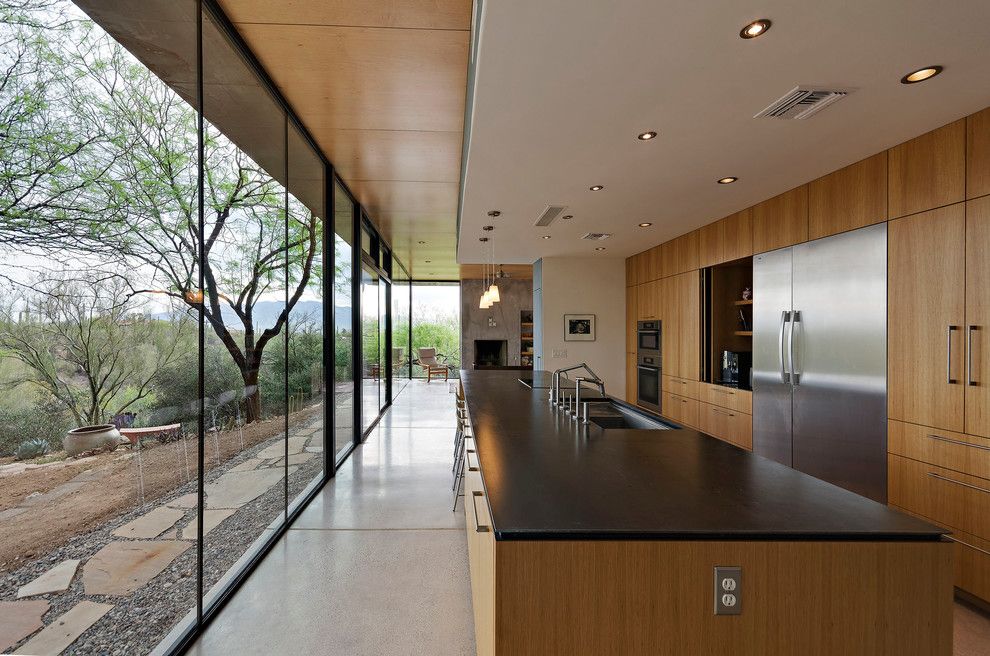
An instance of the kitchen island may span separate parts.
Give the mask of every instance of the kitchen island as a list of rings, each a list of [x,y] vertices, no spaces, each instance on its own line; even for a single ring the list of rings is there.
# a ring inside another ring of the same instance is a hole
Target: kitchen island
[[[603,429],[594,424],[582,424],[549,405],[547,389],[521,384],[517,372],[461,371],[470,429],[465,464],[465,506],[479,654],[950,654],[952,626],[952,545],[943,539],[944,530],[693,430]],[[716,615],[716,567],[740,567],[740,579],[725,614]],[[534,372],[535,381],[545,380],[546,372]]]

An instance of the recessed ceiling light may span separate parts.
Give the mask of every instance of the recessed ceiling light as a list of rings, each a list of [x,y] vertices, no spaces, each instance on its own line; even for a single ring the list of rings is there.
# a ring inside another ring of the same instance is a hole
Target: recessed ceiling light
[[[772,23],[769,19],[760,19],[750,23],[743,27],[739,34],[740,37],[744,39],[750,39],[755,38],[765,33],[770,28]]]
[[[433,262],[430,260],[425,260],[425,263],[429,264]]]
[[[733,176],[726,176],[717,180],[718,184],[730,184],[738,180],[738,178]]]
[[[638,135],[638,139],[645,141],[654,139],[658,133],[655,131],[648,131]]]
[[[604,247],[596,247],[595,250],[598,251],[604,251],[607,249]]]
[[[547,240],[551,239],[551,236],[549,235],[544,235],[543,237],[542,235],[542,239]]]
[[[937,75],[943,70],[943,66],[928,66],[930,67],[921,68],[906,75],[900,79],[902,84],[913,84],[927,80]]]
[[[589,188],[592,191],[599,191],[604,189],[605,188],[601,185],[594,185]]]
[[[573,219],[573,215],[565,215],[561,218],[564,220],[568,220]]]
[[[418,244],[423,245],[427,244],[426,243],[425,241],[418,241]]]
[[[652,226],[652,223],[648,222],[644,222],[637,224],[640,226],[638,227],[643,227],[643,228]]]

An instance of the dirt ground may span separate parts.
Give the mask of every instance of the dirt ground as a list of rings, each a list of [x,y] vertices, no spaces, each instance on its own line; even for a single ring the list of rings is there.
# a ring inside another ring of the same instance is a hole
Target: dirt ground
[[[89,531],[118,515],[140,505],[142,488],[145,503],[163,496],[199,475],[196,461],[198,438],[188,437],[184,440],[171,443],[146,445],[140,452],[142,478],[139,474],[138,453],[122,448],[112,453],[97,455],[96,459],[60,467],[43,467],[0,479],[0,512],[7,511],[25,503],[32,504],[25,512],[3,518],[0,524],[0,573],[8,571],[44,554],[75,536]],[[244,426],[243,431],[233,430],[207,435],[205,453],[207,472],[217,467],[247,448],[268,440],[283,431],[284,421],[281,416]],[[290,426],[308,421],[321,412],[321,405],[315,405],[290,415]],[[59,487],[78,477],[77,482],[64,488]],[[53,495],[49,500],[37,495],[46,493]]]

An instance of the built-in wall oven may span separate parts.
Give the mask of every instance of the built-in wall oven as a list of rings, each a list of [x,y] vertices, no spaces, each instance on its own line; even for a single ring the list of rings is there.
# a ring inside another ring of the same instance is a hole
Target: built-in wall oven
[[[661,373],[662,369],[661,354],[661,321],[642,321],[638,323],[637,338],[637,392],[636,396],[638,405],[659,412],[661,411]]]

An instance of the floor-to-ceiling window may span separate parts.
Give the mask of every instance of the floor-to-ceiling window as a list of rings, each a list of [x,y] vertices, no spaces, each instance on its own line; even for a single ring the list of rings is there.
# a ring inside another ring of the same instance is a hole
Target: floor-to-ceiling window
[[[392,395],[394,399],[407,383],[410,376],[410,358],[412,353],[410,341],[410,296],[411,288],[408,274],[402,264],[393,255],[392,274],[391,304],[392,318],[392,344],[391,348],[392,370]]]
[[[333,185],[334,221],[333,295],[334,303],[334,427],[333,436],[335,457],[338,461],[355,442],[355,421],[354,404],[356,383],[354,365],[355,343],[353,326],[354,314],[354,279],[353,266],[355,241],[354,228],[355,204],[338,180]]]
[[[449,366],[450,376],[457,377],[461,365],[460,328],[460,285],[455,282],[433,282],[412,281],[411,302],[412,346],[414,357],[418,357],[419,349],[428,348],[436,349],[440,359]],[[414,363],[413,370],[413,377],[426,377],[425,370]]]
[[[0,479],[0,603],[0,650],[42,651],[51,634],[71,630],[66,653],[149,653],[157,644],[175,645],[198,627],[359,439],[359,429],[375,421],[388,399],[391,253],[370,221],[355,235],[360,207],[238,42],[214,8],[192,0],[150,0],[138,9],[144,30],[123,48],[68,0],[0,0],[0,135]],[[134,16],[96,0],[79,0],[78,4],[112,30]],[[364,408],[355,408],[357,375],[372,380]]]

